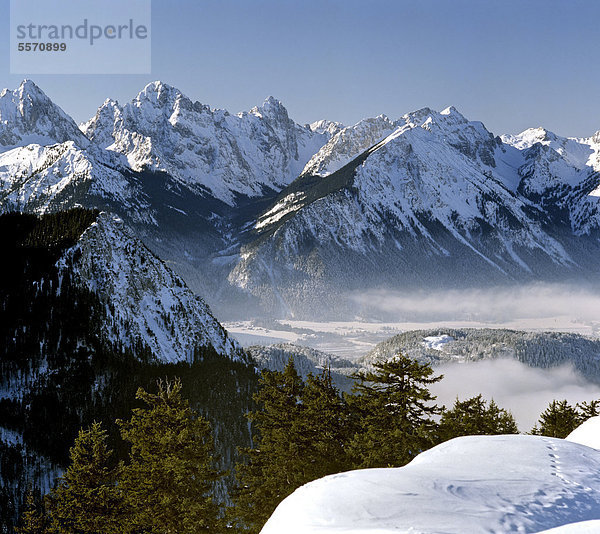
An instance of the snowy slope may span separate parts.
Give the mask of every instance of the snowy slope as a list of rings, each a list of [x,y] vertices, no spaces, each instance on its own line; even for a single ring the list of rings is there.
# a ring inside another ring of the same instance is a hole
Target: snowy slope
[[[600,520],[591,520],[589,521],[584,521],[561,526],[551,529],[542,531],[536,534],[597,534],[600,530]]]
[[[377,117],[365,119],[352,126],[340,128],[335,131],[327,124],[327,131],[331,131],[333,135],[329,141],[313,156],[303,169],[302,174],[325,176],[339,169],[360,154],[375,144],[394,130],[394,123],[383,114]],[[311,125],[311,129],[319,131],[325,127],[327,121],[320,121]]]
[[[238,196],[253,197],[261,196],[268,189],[281,189],[296,177],[309,159],[328,140],[328,135],[294,123],[281,103],[270,96],[261,106],[236,115],[192,101],[175,88],[160,82],[154,82],[147,85],[133,101],[121,107],[116,101],[106,100],[93,118],[81,126],[84,133],[93,141],[103,147],[125,155],[134,170],[151,169],[164,171],[194,190],[211,195],[231,205],[235,204]]]
[[[309,124],[308,126],[311,131],[322,134],[326,134],[330,138],[332,137],[340,131],[346,127],[341,123],[322,119]]]
[[[118,169],[121,162],[108,152],[92,147],[81,149],[72,140],[63,143],[45,146],[32,144],[0,153],[0,199],[3,211],[13,209],[41,214],[47,212],[70,208],[78,204],[85,205],[96,205],[92,198],[102,199],[122,206],[124,212],[137,204],[137,209],[133,215],[143,222],[151,222],[148,210],[149,205],[136,195],[135,188]]]
[[[133,346],[138,338],[148,346],[158,361],[169,362],[192,361],[194,347],[213,347],[218,353],[233,359],[244,359],[243,352],[214,317],[203,300],[195,295],[185,286],[184,282],[146,248],[131,232],[118,217],[103,212],[96,222],[85,231],[76,245],[67,251],[60,261],[61,268],[68,269],[76,282],[97,293],[105,303],[108,317],[106,331],[110,340],[128,346]]]
[[[24,80],[17,90],[12,91],[5,89],[0,92],[0,152],[19,146],[30,144],[46,145],[71,141],[81,147],[85,147],[89,142],[79,129],[76,123],[60,108],[51,101],[32,80]]]
[[[383,116],[360,124],[337,133],[308,164],[301,177],[282,192],[274,204],[258,217],[254,226],[255,241],[242,248],[240,260],[229,276],[230,282],[279,306],[283,312],[291,310],[302,315],[319,301],[297,302],[312,279],[317,292],[336,284],[343,289],[387,286],[392,280],[395,286],[453,285],[547,278],[597,269],[590,259],[599,253],[597,240],[578,241],[579,236],[600,236],[599,199],[590,195],[600,183],[600,176],[587,166],[577,167],[552,148],[538,143],[523,149],[502,142],[477,121],[469,121],[452,106],[439,113],[426,108],[406,115],[393,123]]]
[[[577,443],[596,449],[600,450],[600,416],[595,416],[587,420],[568,435],[565,439],[570,442]]]
[[[439,112],[425,108],[392,120],[382,115],[347,127],[324,120],[302,127],[291,120],[282,104],[270,96],[262,106],[236,115],[192,101],[176,89],[160,82],[149,83],[132,102],[123,105],[108,99],[82,128],[86,135],[31,82],[25,81],[17,91],[3,91],[0,100],[0,210],[18,209],[37,213],[81,205],[117,213],[150,249],[172,265],[193,289],[211,300],[211,304],[235,311],[240,297],[272,315],[332,318],[360,313],[345,293],[372,288],[456,287],[542,280],[582,279],[597,282],[600,251],[600,179],[598,159],[600,136],[569,140],[538,128],[516,136],[494,137],[480,122],[468,120],[452,107]]]
[[[586,138],[567,138],[559,136],[541,127],[528,129],[516,135],[505,135],[501,136],[504,143],[511,145],[521,150],[527,149],[538,143],[549,147],[555,151],[570,164],[575,167],[581,169],[585,167],[590,167],[597,171],[600,171],[600,132],[595,133],[593,136]]]
[[[514,435],[510,436],[471,436],[454,439],[421,454],[405,467],[352,471],[319,479],[300,488],[281,503],[263,529],[261,534],[312,534],[332,532],[339,534],[405,534],[517,532],[533,533],[567,524],[600,519],[600,452],[585,446],[559,439],[534,436]],[[583,523],[573,532],[585,532]]]

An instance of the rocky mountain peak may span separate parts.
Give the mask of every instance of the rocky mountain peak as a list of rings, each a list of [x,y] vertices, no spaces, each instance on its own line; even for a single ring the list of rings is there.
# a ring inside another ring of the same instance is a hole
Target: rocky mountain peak
[[[72,140],[80,146],[86,146],[88,141],[79,129],[76,123],[59,107],[32,81],[25,79],[15,91],[4,89],[0,95],[0,151],[28,144],[49,144],[60,143]]]

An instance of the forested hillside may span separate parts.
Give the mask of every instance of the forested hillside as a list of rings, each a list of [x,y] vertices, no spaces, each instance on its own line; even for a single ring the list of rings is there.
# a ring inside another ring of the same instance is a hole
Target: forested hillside
[[[504,329],[444,329],[416,330],[402,333],[380,343],[357,363],[368,368],[376,361],[385,361],[400,351],[405,354],[422,362],[428,362],[434,365],[449,362],[472,361],[496,358],[513,358],[532,367],[546,368],[571,363],[578,372],[590,380],[600,383],[600,341],[577,334],[554,332],[529,332]]]
[[[127,346],[108,338],[110,311],[103,296],[75,282],[69,271],[55,266],[66,250],[74,246],[82,234],[99,216],[95,211],[77,209],[41,217],[11,213],[0,217],[0,240],[5,259],[5,276],[0,278],[0,477],[0,521],[8,533],[29,486],[38,491],[46,491],[68,461],[68,450],[80,427],[102,420],[111,434],[116,435],[115,418],[127,416],[134,404],[135,392],[139,386],[151,388],[158,378],[180,376],[192,405],[211,420],[223,468],[233,464],[236,446],[249,444],[249,431],[243,415],[251,406],[251,397],[256,387],[257,377],[253,367],[220,354],[211,347],[196,347],[192,358],[176,363],[159,363],[141,339]],[[226,488],[220,487],[216,491],[222,498]],[[123,445],[116,448],[119,454],[126,453]]]

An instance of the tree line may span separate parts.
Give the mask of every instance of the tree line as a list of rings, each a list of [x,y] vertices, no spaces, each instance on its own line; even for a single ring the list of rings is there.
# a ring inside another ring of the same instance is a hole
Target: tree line
[[[29,506],[22,518],[21,533],[150,533],[237,532],[258,533],[279,503],[301,485],[327,475],[351,469],[402,466],[424,451],[442,442],[462,435],[507,434],[519,432],[513,416],[493,401],[487,401],[480,395],[464,400],[457,399],[450,409],[435,404],[428,387],[441,380],[428,365],[398,354],[393,360],[374,365],[373,371],[358,373],[352,394],[340,394],[327,370],[302,380],[291,358],[283,372],[263,370],[255,398],[256,409],[247,414],[255,432],[253,445],[240,451],[244,460],[235,466],[237,483],[228,505],[217,503],[213,497],[214,484],[225,474],[217,469],[210,423],[190,407],[181,394],[181,381],[159,382],[157,394],[138,389],[137,398],[145,406],[134,409],[130,420],[118,420],[122,440],[130,446],[127,461],[117,462],[108,446],[107,432],[97,423],[80,432],[70,452],[71,463],[57,485],[41,503],[29,498]],[[563,438],[583,421],[600,413],[600,400],[571,406],[565,401],[552,401],[531,433]]]

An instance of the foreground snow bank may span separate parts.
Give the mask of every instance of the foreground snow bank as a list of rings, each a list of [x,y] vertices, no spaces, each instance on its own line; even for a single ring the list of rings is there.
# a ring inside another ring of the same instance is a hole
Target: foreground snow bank
[[[537,533],[538,534],[596,534],[600,533],[600,520],[591,520],[575,523],[573,523]]]
[[[600,532],[597,522],[588,522],[600,519],[600,452],[583,445],[559,439],[534,436],[514,435],[510,436],[471,436],[454,439],[421,454],[408,465],[401,468],[359,470],[325,477],[301,487],[281,503],[263,529],[261,534],[307,534],[333,532],[337,534],[463,533],[516,532],[534,533],[572,523],[583,522],[579,525],[572,525],[567,532]]]
[[[588,446],[589,447],[600,450],[600,416],[596,416],[587,420],[567,436],[566,440]],[[600,533],[600,528],[596,531]]]

